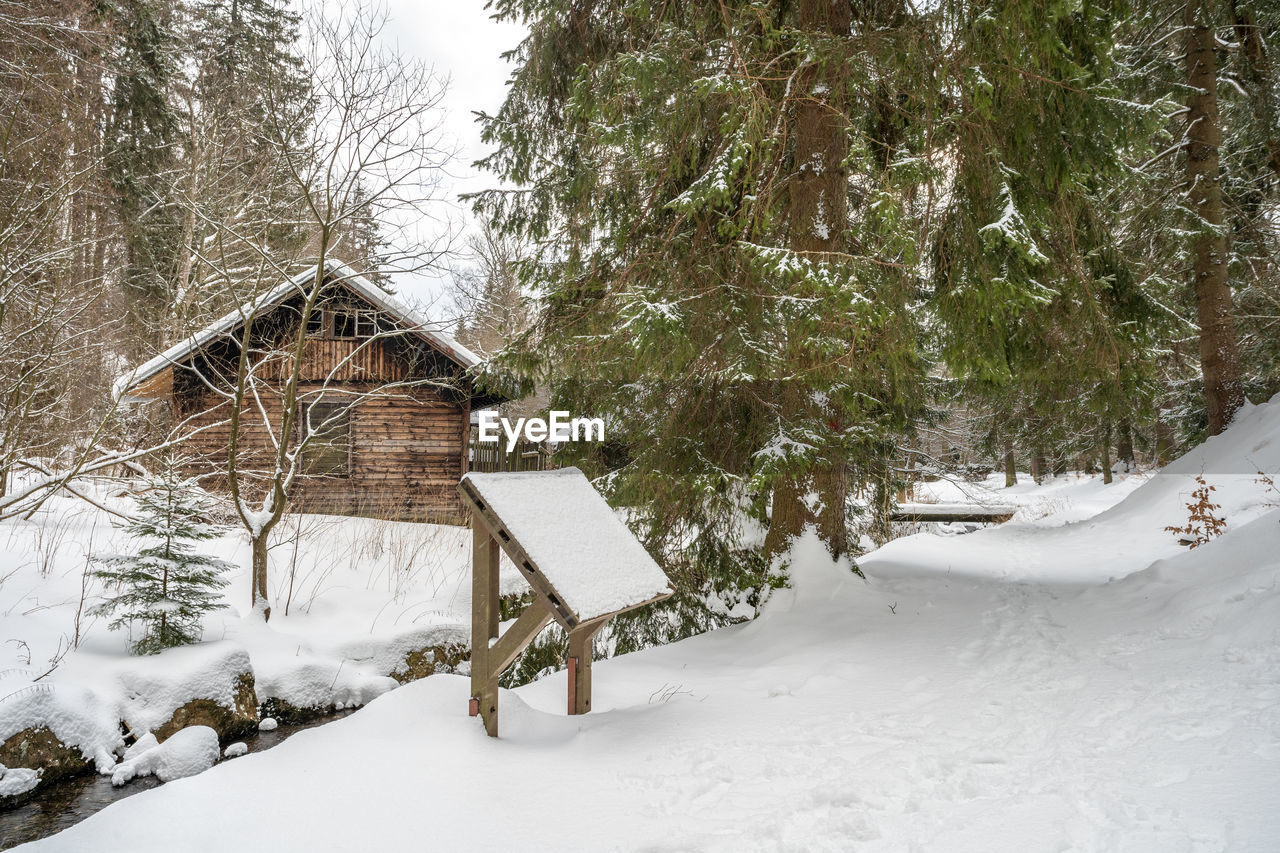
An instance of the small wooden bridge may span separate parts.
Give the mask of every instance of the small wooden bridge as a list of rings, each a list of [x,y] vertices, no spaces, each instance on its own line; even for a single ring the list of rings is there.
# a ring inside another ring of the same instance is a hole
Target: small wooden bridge
[[[1018,508],[1010,505],[991,505],[956,503],[899,503],[890,514],[891,521],[900,522],[936,522],[940,523],[961,522],[969,522],[999,524],[1010,520]]]

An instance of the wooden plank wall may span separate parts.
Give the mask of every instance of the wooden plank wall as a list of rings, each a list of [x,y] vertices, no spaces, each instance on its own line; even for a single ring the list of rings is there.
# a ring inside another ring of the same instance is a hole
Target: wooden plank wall
[[[535,471],[548,470],[556,467],[550,451],[544,442],[533,442],[520,438],[511,452],[507,453],[507,439],[504,434],[497,442],[480,442],[478,427],[473,427],[469,430],[470,442],[470,470],[480,472]]]
[[[400,382],[407,378],[405,364],[388,349],[386,338],[368,340],[315,338],[304,341],[304,354],[300,378],[304,381],[322,382],[327,378],[334,382],[363,381]],[[283,381],[289,374],[290,357],[284,354],[262,366],[259,372],[266,380]]]
[[[389,396],[368,398],[353,409],[351,417],[351,456],[348,476],[308,477],[294,493],[295,508],[305,511],[382,517],[397,520],[461,522],[466,518],[455,487],[465,469],[466,406],[446,401],[434,388],[399,389]],[[225,489],[225,467],[230,437],[229,410],[207,391],[198,414],[190,421],[190,428],[205,427],[183,442],[187,452],[197,456],[209,487]],[[246,406],[240,441],[239,465],[243,470],[269,472],[273,467],[274,449],[257,405]],[[268,420],[278,429],[282,402],[274,396],[262,400]],[[302,390],[319,390],[319,385],[303,385]],[[349,386],[356,391],[370,386]]]

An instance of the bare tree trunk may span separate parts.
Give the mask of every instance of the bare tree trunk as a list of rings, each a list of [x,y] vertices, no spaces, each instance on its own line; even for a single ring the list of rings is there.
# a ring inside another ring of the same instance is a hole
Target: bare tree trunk
[[[258,607],[261,602],[264,621],[269,620],[271,612],[267,597],[268,554],[268,538],[265,533],[251,539],[252,564],[252,602],[254,607]]]
[[[1005,488],[1014,487],[1017,483],[1016,464],[1012,443],[1007,440],[1004,444],[1004,458]]]
[[[1204,0],[1187,0],[1184,23],[1187,27],[1185,65],[1189,88],[1186,174],[1190,202],[1206,230],[1195,243],[1194,282],[1200,334],[1200,357],[1210,435],[1222,433],[1244,401],[1231,292],[1227,276],[1227,243],[1223,228],[1224,212],[1219,170],[1219,147],[1221,143],[1217,93],[1217,62],[1212,14]]]
[[[1038,447],[1033,450],[1030,463],[1032,478],[1038,484],[1042,483],[1044,477],[1046,464],[1043,451]]]

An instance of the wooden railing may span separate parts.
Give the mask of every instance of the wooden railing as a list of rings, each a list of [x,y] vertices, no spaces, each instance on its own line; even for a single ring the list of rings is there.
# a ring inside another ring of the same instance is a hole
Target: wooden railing
[[[531,471],[549,470],[556,467],[551,450],[543,443],[520,440],[511,452],[507,452],[507,439],[502,436],[498,442],[479,442],[478,437],[478,428],[473,426],[471,430],[470,443],[470,470],[478,472]]]

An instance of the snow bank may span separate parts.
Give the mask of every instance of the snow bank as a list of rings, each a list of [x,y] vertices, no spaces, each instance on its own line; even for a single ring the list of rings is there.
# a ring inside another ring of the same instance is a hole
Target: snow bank
[[[259,661],[257,688],[260,702],[274,697],[302,709],[355,707],[365,704],[399,685],[390,677],[365,674],[355,665],[348,666],[346,661],[323,656],[310,656],[300,660],[280,659],[273,655]]]
[[[1098,482],[1081,484],[1095,503],[1100,499],[1096,492],[1111,489],[1123,499],[1090,518],[1058,524],[1059,519],[1037,519],[1020,512],[1012,522],[966,535],[962,547],[953,538],[924,533],[890,542],[858,563],[870,575],[882,578],[930,575],[942,570],[956,576],[1093,584],[1125,576],[1187,551],[1165,527],[1187,523],[1188,508],[1198,475],[1215,488],[1212,496],[1231,531],[1262,516],[1280,497],[1259,482],[1258,471],[1273,475],[1280,471],[1280,399],[1279,395],[1267,404],[1245,407],[1227,432],[1203,443],[1134,488],[1121,482],[1105,487]]]
[[[99,772],[107,772],[115,763],[114,753],[124,746],[116,705],[106,701],[92,690],[71,684],[36,682],[17,687],[0,699],[0,742],[26,729],[45,726],[66,746],[79,750],[84,758],[95,765]]]
[[[135,753],[116,766],[112,773],[112,785],[120,786],[134,778],[153,774],[163,782],[196,775],[212,767],[218,760],[220,753],[218,734],[207,726],[192,726],[180,730],[160,744],[154,745]]]

